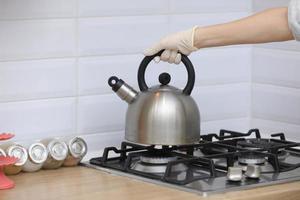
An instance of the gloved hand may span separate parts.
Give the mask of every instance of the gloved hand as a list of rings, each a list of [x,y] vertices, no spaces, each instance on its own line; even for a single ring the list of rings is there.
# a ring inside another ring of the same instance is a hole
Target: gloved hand
[[[144,51],[144,55],[146,56],[150,56],[155,54],[159,52],[160,50],[165,49],[165,50],[160,57],[160,60],[166,61],[170,63],[180,64],[181,60],[181,55],[179,52],[184,53],[182,54],[188,55],[192,52],[197,50],[199,49],[194,46],[194,36],[197,26],[196,26],[191,29],[184,31],[179,32],[163,37],[160,41]]]

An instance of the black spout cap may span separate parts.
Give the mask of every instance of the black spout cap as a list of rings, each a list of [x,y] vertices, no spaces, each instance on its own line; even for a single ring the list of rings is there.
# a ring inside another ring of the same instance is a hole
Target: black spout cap
[[[124,81],[115,76],[112,76],[108,79],[108,83],[110,87],[111,87],[114,92],[117,92],[119,89],[124,83]]]

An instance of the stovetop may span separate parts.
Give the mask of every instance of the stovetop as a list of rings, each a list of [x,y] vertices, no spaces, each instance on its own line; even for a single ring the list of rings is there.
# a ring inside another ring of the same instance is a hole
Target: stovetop
[[[156,183],[194,192],[201,194],[205,196],[212,193],[235,190],[273,184],[300,180],[300,156],[299,143],[286,140],[285,135],[281,133],[272,134],[270,138],[262,138],[258,129],[251,129],[247,133],[225,130],[220,130],[220,134],[212,134],[202,135],[200,140],[197,144],[176,146],[147,146],[125,142],[121,142],[121,148],[111,147],[105,148],[102,157],[92,158],[87,166],[99,169],[113,173],[132,177],[150,182]],[[241,181],[232,181],[227,179],[228,167],[237,167],[246,170],[248,165],[258,165],[262,174],[257,178],[247,178],[244,174]]]

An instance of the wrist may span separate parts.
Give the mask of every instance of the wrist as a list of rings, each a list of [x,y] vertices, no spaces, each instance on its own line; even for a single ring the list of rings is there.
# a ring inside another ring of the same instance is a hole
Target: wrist
[[[195,29],[194,36],[194,44],[193,42],[194,47],[198,49],[208,47],[209,36],[208,38],[206,27],[198,27]]]

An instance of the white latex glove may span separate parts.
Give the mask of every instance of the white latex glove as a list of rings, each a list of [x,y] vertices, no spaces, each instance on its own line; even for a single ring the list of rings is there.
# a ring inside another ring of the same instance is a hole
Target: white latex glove
[[[166,62],[178,64],[181,62],[181,55],[179,52],[184,53],[182,54],[188,55],[192,52],[198,50],[194,45],[194,37],[195,29],[198,27],[196,26],[191,29],[184,31],[179,32],[163,37],[160,41],[144,51],[144,56],[149,56],[153,55],[157,53],[161,50],[165,49],[165,51],[161,54],[160,59],[155,59],[156,62],[159,62],[159,60],[168,61]]]

